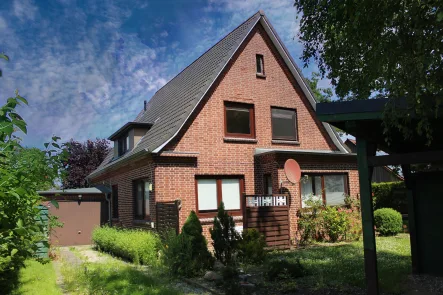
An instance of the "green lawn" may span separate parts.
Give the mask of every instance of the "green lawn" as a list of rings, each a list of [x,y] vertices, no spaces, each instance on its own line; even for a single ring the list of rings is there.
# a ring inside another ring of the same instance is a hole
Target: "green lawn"
[[[72,294],[98,294],[139,295],[151,294],[160,295],[177,295],[181,293],[173,289],[167,285],[167,281],[165,277],[157,274],[148,274],[143,268],[132,265],[111,257],[104,261],[91,263],[92,262],[85,262],[80,266],[77,267],[64,263],[62,267],[62,272],[64,279],[64,288]]]
[[[19,279],[17,288],[12,292],[12,295],[61,295],[62,293],[58,286],[56,284],[56,277],[52,262],[42,264],[33,260],[29,260],[25,262],[25,267],[19,270]]]
[[[320,244],[305,248],[283,253],[277,253],[271,255],[284,256],[289,260],[293,260],[300,258],[302,263],[311,275],[298,279],[301,284],[315,288],[321,289],[330,286],[339,287],[353,286],[365,288],[364,262],[363,253],[363,241],[350,243],[344,243],[336,245],[332,244]],[[409,234],[401,234],[396,237],[378,237],[376,242],[377,244],[377,250],[379,277],[381,289],[386,292],[398,293],[403,291],[404,286],[403,282],[411,271],[411,259],[409,239]]]

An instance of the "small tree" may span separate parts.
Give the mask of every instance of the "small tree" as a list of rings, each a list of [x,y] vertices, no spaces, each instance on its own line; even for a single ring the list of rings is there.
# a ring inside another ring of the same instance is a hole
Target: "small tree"
[[[63,186],[65,189],[70,188],[76,188],[87,187],[86,177],[98,167],[103,161],[109,152],[110,150],[108,142],[106,139],[97,139],[95,141],[89,140],[83,143],[71,139],[67,144],[69,156],[65,166],[66,170],[66,176],[63,182]]]
[[[234,254],[236,252],[236,248],[237,244],[240,239],[240,235],[238,233],[235,229],[235,223],[232,217],[225,210],[224,204],[222,201],[219,207],[217,215],[214,219],[214,223],[213,227],[210,231],[211,237],[213,241],[212,245],[213,245],[215,253],[215,257],[221,262],[226,265],[232,263]]]

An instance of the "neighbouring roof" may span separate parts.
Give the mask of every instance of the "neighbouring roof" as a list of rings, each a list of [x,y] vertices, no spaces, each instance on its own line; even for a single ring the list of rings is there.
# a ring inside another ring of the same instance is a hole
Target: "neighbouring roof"
[[[123,134],[133,128],[148,128],[152,127],[153,123],[145,122],[128,122],[110,136],[109,137],[108,139],[113,141],[115,140]]]
[[[256,25],[260,22],[288,66],[314,110],[316,106],[316,101],[313,94],[303,76],[276,32],[262,11],[259,11],[231,32],[212,47],[155,93],[146,105],[146,111],[139,113],[134,122],[153,123],[152,127],[140,140],[135,148],[117,159],[113,159],[112,151],[98,168],[88,176],[88,178],[96,176],[111,166],[140,154],[147,153],[158,153],[177,135],[205,95],[232,58],[238,49]],[[322,123],[329,136],[338,149],[344,153],[348,152],[347,147],[342,142],[337,134],[329,124]]]
[[[40,195],[52,195],[56,194],[61,195],[85,194],[97,194],[110,193],[111,191],[108,187],[101,185],[98,186],[89,188],[80,188],[74,189],[58,190],[38,191],[36,192]]]

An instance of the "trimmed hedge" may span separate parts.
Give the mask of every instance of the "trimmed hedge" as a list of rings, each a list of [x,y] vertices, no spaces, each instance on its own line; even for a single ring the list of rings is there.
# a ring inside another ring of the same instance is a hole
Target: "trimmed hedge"
[[[98,227],[93,231],[92,238],[94,243],[100,251],[107,252],[115,256],[129,260],[136,264],[151,265],[157,265],[159,261],[158,253],[161,246],[161,241],[157,234],[145,230],[121,229],[105,226],[103,227]]]
[[[402,227],[403,223],[401,214],[398,212],[390,208],[381,208],[374,211],[374,223],[378,232],[383,236],[389,236],[396,235],[402,231]]]
[[[397,211],[407,213],[407,198],[406,194],[399,191],[405,188],[404,182],[387,182],[383,183],[372,183],[373,200],[374,210],[382,208],[391,208]]]

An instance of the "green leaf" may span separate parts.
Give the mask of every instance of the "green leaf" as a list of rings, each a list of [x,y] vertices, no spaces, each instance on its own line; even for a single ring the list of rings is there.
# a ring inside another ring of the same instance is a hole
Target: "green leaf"
[[[17,228],[14,230],[17,234],[22,236],[26,234],[27,232],[25,228],[21,227],[22,228]]]
[[[23,226],[23,220],[21,219],[20,218],[17,222],[17,226],[20,228],[24,227]]]
[[[5,54],[4,53],[0,53],[0,58],[2,58],[6,60],[7,61],[9,61],[9,57]]]
[[[59,204],[56,200],[52,200],[50,201],[53,206],[58,209],[59,209]]]
[[[11,257],[15,255],[18,251],[18,250],[14,248],[14,249],[11,250],[11,256],[10,254]]]
[[[45,148],[48,148],[49,144],[50,143],[44,143]]]
[[[23,97],[17,94],[16,97],[16,98],[25,104],[28,105],[28,101]]]

